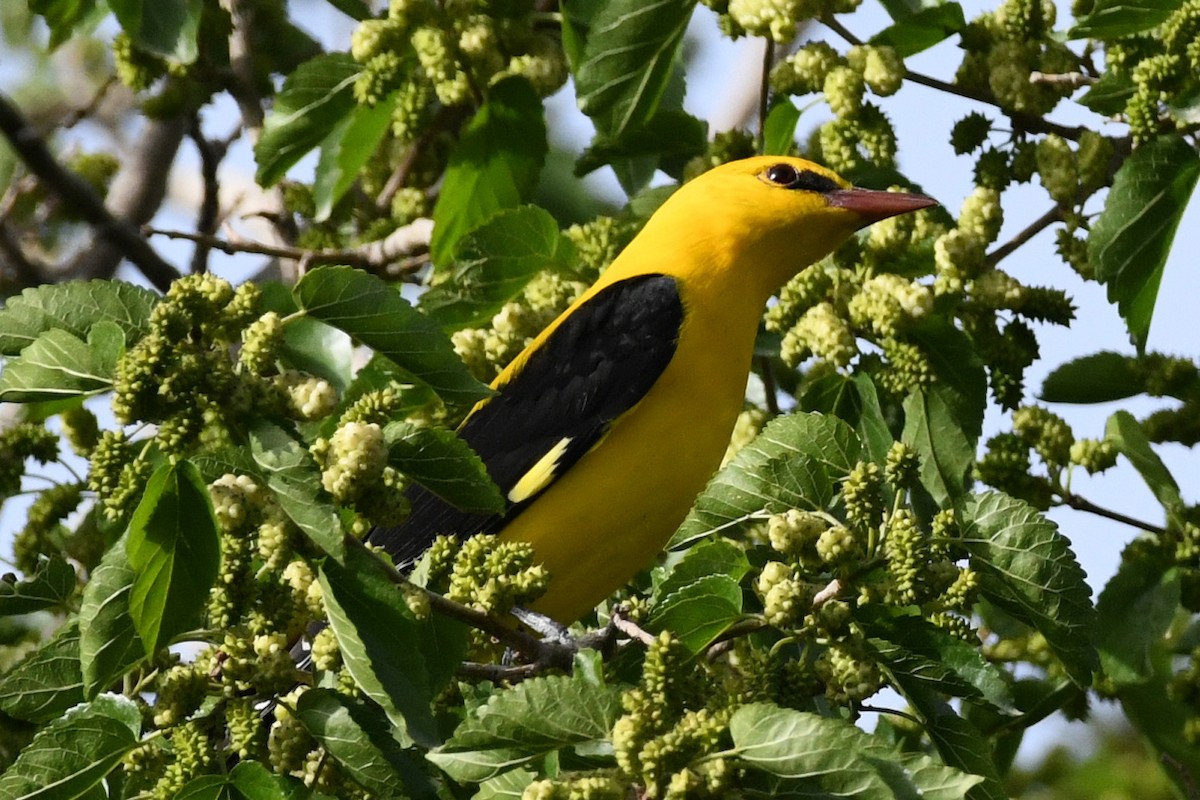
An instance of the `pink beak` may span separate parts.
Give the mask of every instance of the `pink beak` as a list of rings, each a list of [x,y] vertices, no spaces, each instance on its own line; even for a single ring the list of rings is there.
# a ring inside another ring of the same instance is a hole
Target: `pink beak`
[[[882,191],[856,188],[836,190],[826,193],[827,202],[832,206],[844,208],[856,212],[863,220],[864,226],[890,217],[937,205],[937,201],[921,194]]]

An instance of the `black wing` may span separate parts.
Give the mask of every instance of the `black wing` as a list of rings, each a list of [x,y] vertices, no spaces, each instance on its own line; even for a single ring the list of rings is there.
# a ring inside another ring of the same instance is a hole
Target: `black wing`
[[[457,433],[480,455],[489,473],[506,497],[506,512],[492,515],[463,512],[421,487],[413,485],[408,492],[413,513],[401,526],[372,529],[367,541],[383,547],[400,566],[416,561],[437,535],[450,534],[464,538],[479,532],[497,532],[602,438],[615,419],[638,403],[655,383],[673,357],[684,313],[674,278],[653,274],[627,279],[604,288],[582,305],[550,335],[543,345],[492,399],[468,417]]]

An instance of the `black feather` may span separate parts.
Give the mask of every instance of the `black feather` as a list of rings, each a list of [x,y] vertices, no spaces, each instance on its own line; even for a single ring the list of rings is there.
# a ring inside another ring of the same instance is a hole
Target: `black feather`
[[[674,354],[684,312],[674,278],[651,273],[606,286],[563,322],[494,397],[468,417],[457,433],[479,454],[493,480],[505,495],[553,447],[568,437],[571,442],[557,462],[556,474],[564,473],[602,438],[615,420],[639,402],[659,378]],[[400,566],[413,563],[439,534],[452,534],[462,539],[479,532],[497,532],[537,497],[509,504],[503,514],[486,515],[463,512],[418,485],[407,492],[412,504],[412,515],[400,526],[373,529],[367,541],[383,547]]]

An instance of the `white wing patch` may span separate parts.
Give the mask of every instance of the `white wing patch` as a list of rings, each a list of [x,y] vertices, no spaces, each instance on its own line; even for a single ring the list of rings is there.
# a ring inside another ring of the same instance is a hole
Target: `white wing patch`
[[[560,459],[566,451],[573,437],[564,437],[552,447],[516,482],[507,495],[509,502],[517,504],[529,499],[547,487],[557,476],[556,470]]]

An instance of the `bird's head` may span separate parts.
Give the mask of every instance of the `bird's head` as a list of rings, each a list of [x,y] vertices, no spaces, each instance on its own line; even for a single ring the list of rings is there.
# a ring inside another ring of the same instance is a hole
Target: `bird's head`
[[[692,249],[693,254],[708,253],[706,272],[702,279],[748,281],[760,289],[757,302],[762,302],[797,272],[832,252],[857,230],[879,220],[935,205],[936,201],[919,194],[858,189],[833,172],[805,159],[782,156],[761,156],[728,163],[711,170],[682,186],[662,207],[647,226],[671,233],[665,238]]]

